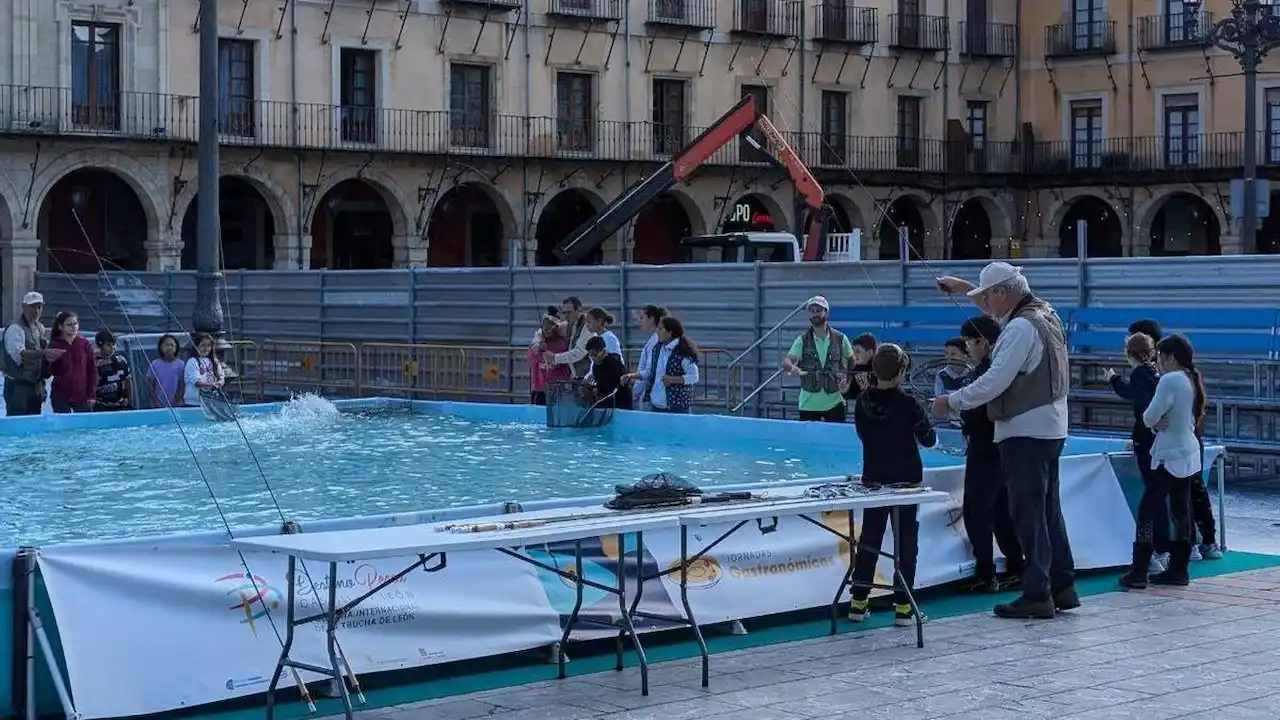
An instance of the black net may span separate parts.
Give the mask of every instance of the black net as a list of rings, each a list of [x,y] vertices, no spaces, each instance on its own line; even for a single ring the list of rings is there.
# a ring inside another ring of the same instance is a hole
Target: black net
[[[609,398],[597,398],[594,386],[579,380],[548,383],[546,387],[546,423],[548,427],[594,428],[606,425],[613,417],[613,408]]]

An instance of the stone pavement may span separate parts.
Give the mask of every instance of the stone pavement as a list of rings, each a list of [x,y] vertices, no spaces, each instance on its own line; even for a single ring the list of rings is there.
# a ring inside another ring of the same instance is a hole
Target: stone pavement
[[[362,720],[584,720],[796,720],[806,718],[865,720],[1020,720],[1038,718],[1153,720],[1192,718],[1207,720],[1274,720],[1280,717],[1280,568],[1195,580],[1190,588],[1119,592],[1084,598],[1084,607],[1048,622],[1005,621],[986,614],[941,619],[926,624],[926,649],[915,648],[913,630],[891,628],[712,655],[710,689],[700,688],[697,660],[680,660],[650,667],[651,696],[641,697],[635,668],[357,713]]]

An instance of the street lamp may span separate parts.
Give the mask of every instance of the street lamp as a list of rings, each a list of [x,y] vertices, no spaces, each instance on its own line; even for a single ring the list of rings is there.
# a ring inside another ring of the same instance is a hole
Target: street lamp
[[[1257,148],[1257,75],[1259,65],[1268,52],[1280,45],[1280,18],[1274,14],[1273,5],[1256,0],[1234,0],[1230,16],[1218,21],[1210,28],[1208,42],[1236,57],[1242,68],[1245,86],[1245,135],[1244,142],[1243,215],[1241,229],[1242,248],[1244,253],[1257,253],[1256,233],[1257,227],[1257,191],[1256,182]]]
[[[218,0],[200,0],[199,75],[198,193],[197,272],[196,300],[192,319],[194,331],[209,333],[217,346],[224,347],[223,332],[224,315],[219,293],[223,278],[219,263],[221,237],[219,211],[219,109],[221,105],[218,64]]]

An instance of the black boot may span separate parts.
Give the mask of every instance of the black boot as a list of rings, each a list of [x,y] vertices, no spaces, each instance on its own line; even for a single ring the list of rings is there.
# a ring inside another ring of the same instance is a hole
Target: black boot
[[[1153,546],[1149,543],[1134,543],[1132,551],[1132,561],[1129,571],[1119,578],[1119,584],[1128,589],[1146,589],[1148,585],[1148,569],[1153,553]]]
[[[1167,570],[1150,577],[1150,582],[1157,585],[1176,586],[1187,586],[1189,582],[1189,567],[1192,545],[1190,541],[1178,541],[1172,545],[1170,553],[1170,562]]]

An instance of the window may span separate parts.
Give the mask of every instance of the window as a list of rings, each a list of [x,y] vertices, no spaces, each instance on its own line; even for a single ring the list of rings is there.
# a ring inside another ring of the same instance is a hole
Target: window
[[[1195,166],[1199,164],[1200,125],[1198,96],[1193,94],[1168,95],[1164,99],[1164,145],[1166,166],[1183,167]]]
[[[921,34],[921,9],[919,0],[898,0],[897,6],[898,14],[897,40],[898,44],[904,47],[916,47],[920,44]]]
[[[1265,130],[1267,139],[1266,146],[1266,163],[1271,164],[1280,164],[1280,88],[1268,88],[1265,92],[1265,113],[1266,121]]]
[[[770,5],[773,0],[738,0],[741,15],[738,29],[742,31],[760,33],[766,33],[770,31]]]
[[[450,128],[451,144],[459,147],[490,148],[490,128],[491,68],[484,66],[455,64],[451,66],[450,83]]]
[[[1072,167],[1077,168],[1096,168],[1100,166],[1103,135],[1102,120],[1102,105],[1100,100],[1083,100],[1072,102],[1070,106],[1070,128],[1072,152]]]
[[[897,165],[901,168],[919,168],[921,163],[921,98],[913,96],[899,96],[897,104]]]
[[[353,48],[341,48],[340,53],[340,79],[341,139],[345,142],[372,143],[377,141],[377,89],[376,85],[377,51]]]
[[[833,91],[823,91],[821,100],[822,104],[822,137],[821,158],[822,164],[844,166],[847,155],[847,123],[848,93]]]
[[[683,22],[686,18],[685,0],[656,0],[655,4],[656,16],[663,20],[668,21]]]
[[[1205,37],[1206,29],[1200,27],[1200,3],[1192,0],[1165,0],[1165,7],[1166,11],[1163,17],[1164,37],[1167,44],[1181,44],[1197,42]]]
[[[120,51],[119,47],[120,29],[118,25],[76,22],[72,26],[72,116],[75,124],[97,128],[114,130],[119,129],[120,80]]]
[[[687,81],[675,79],[654,79],[653,84],[652,141],[654,154],[669,155],[679,152],[686,143],[686,101]]]
[[[1104,34],[1107,27],[1105,10],[1102,5],[1103,0],[1072,0],[1073,27],[1072,32],[1072,49],[1076,51],[1089,51],[1104,48]]]
[[[967,133],[968,151],[971,169],[977,171],[985,171],[985,142],[987,135],[987,119],[989,103],[985,101],[967,101],[966,106],[965,128]]]
[[[989,50],[1004,49],[987,39],[991,36],[988,0],[968,0],[966,7],[966,16],[965,43],[970,55],[985,55]]]
[[[222,105],[219,114],[220,133],[251,138],[255,135],[255,89],[254,42],[235,39],[219,39],[218,71]]]
[[[767,162],[771,156],[769,152],[769,141],[760,130],[753,128],[741,137],[739,145],[740,162]],[[742,98],[751,97],[755,99],[756,108],[760,114],[765,115],[769,114],[768,88],[764,86],[742,85]]]
[[[594,149],[594,127],[593,76],[579,73],[559,73],[557,77],[557,148],[561,150],[580,151],[590,151]]]

